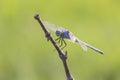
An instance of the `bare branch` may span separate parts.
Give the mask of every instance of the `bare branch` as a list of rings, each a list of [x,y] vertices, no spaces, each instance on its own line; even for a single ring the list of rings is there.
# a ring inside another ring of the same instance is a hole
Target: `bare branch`
[[[59,55],[59,56],[63,63],[66,75],[67,79],[68,80],[74,80],[69,71],[68,65],[67,64],[67,60],[66,62],[67,58],[67,51],[64,53],[59,47],[54,40],[51,35],[47,30],[42,22],[42,21],[39,16],[39,14],[36,14],[34,17],[39,23],[44,32],[48,41],[49,39],[53,45],[56,49]]]

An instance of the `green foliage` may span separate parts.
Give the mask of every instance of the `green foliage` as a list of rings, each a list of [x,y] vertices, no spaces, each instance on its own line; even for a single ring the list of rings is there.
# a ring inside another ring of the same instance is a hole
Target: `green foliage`
[[[78,38],[104,51],[106,53],[103,55],[98,54],[90,49],[85,53],[78,44],[74,43],[70,43],[67,40],[68,46],[64,50],[68,50],[68,63],[70,70],[72,74],[76,80],[120,80],[120,53],[119,45],[120,37],[119,38],[120,30],[120,1],[118,0],[62,0],[36,0],[30,1],[26,0],[1,0],[0,3],[0,80],[65,80],[65,75],[62,63],[59,58],[57,53],[51,43],[47,41],[42,30],[37,22],[34,18],[34,14],[39,13],[42,19],[49,22],[53,23],[58,26],[62,26],[68,29],[74,33]],[[52,33],[55,38],[54,33]]]

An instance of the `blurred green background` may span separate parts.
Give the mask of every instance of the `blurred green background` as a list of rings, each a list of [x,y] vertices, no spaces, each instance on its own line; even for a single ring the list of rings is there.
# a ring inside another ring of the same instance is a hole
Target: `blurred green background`
[[[120,80],[120,42],[120,1],[118,0],[32,0],[34,1],[26,0],[0,0],[0,80],[66,80],[64,69],[61,61],[59,58],[57,53],[51,43],[46,40],[44,33],[38,23],[34,18],[35,13],[39,13],[41,17],[44,21],[48,21],[58,26],[62,26],[68,29],[74,33],[78,38],[104,51],[105,53],[103,56],[90,49],[85,53],[78,44],[74,43],[70,43],[66,41],[68,45],[64,50],[68,50],[68,63],[70,71],[76,80]],[[57,37],[53,34],[54,38]]]

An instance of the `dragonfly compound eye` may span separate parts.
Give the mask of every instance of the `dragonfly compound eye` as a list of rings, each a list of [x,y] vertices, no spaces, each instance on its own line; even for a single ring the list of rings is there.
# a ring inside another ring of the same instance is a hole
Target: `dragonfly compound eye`
[[[55,34],[58,36],[62,35],[60,34],[62,33],[58,30],[56,30]]]

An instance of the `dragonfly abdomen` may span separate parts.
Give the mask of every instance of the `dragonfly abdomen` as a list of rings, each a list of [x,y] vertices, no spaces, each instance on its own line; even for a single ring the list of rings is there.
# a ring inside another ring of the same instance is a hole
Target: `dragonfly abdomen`
[[[104,52],[88,44],[80,40],[76,39],[76,43],[77,41],[81,46],[83,49],[83,50],[87,51],[87,47],[101,54],[105,53]]]

